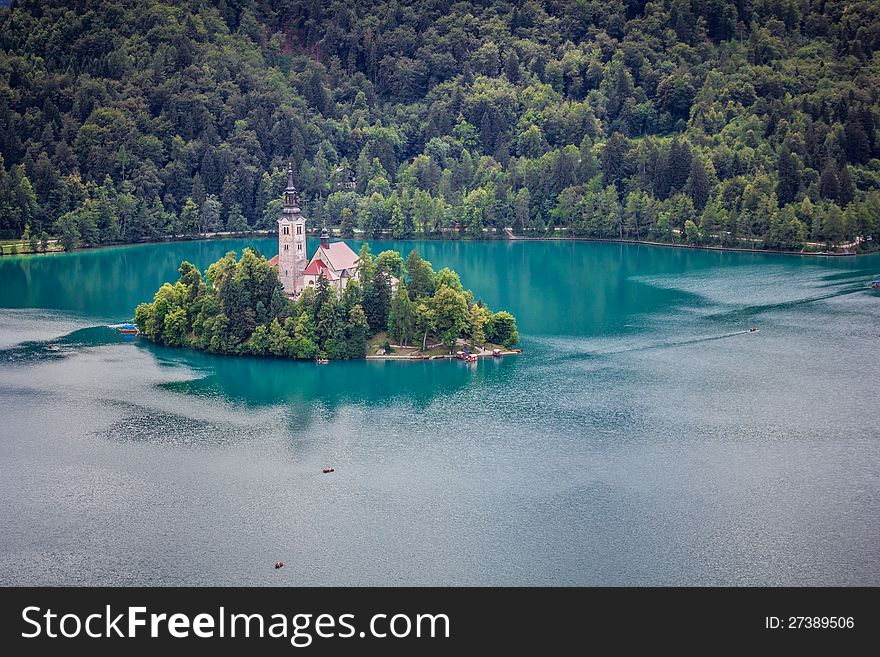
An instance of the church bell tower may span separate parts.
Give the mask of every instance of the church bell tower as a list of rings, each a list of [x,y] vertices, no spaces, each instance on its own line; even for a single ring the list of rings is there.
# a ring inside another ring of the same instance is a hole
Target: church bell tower
[[[279,278],[286,293],[292,296],[298,295],[303,290],[303,271],[306,266],[306,244],[305,219],[298,205],[298,196],[294,183],[292,166],[289,162],[288,169],[288,181],[284,196],[284,205],[281,217],[278,221],[279,239]]]

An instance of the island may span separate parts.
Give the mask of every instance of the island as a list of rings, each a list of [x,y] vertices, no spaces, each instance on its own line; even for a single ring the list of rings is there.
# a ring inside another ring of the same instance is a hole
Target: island
[[[384,251],[374,258],[367,243],[356,254],[345,241],[332,242],[325,226],[313,256],[308,260],[307,221],[301,209],[292,164],[288,162],[287,183],[277,224],[279,254],[268,260],[252,249],[244,249],[240,259],[232,251],[207,268],[206,277],[190,262],[182,262],[176,284],[164,283],[150,303],[139,304],[134,315],[138,330],[149,339],[170,346],[192,347],[218,353],[328,360],[394,356],[396,348],[410,358],[426,358],[459,351],[470,356],[500,353],[500,348],[513,349],[519,339],[514,316],[504,311],[493,313],[469,290],[464,289],[457,273],[446,267],[437,272],[413,249],[405,261],[397,250]]]
[[[457,273],[446,267],[437,272],[413,249],[405,260],[397,251],[387,250],[373,257],[367,244],[358,253],[357,267],[340,291],[329,275],[320,275],[293,298],[285,292],[275,265],[251,248],[244,249],[239,259],[232,251],[208,267],[204,275],[190,262],[182,262],[176,283],[166,283],[157,291],[152,302],[138,305],[134,320],[141,335],[159,344],[199,349],[215,353],[303,359],[361,359],[367,357],[428,358],[462,351],[478,354],[496,353],[496,349],[510,352],[519,340],[515,318],[507,311],[494,312],[463,286]]]

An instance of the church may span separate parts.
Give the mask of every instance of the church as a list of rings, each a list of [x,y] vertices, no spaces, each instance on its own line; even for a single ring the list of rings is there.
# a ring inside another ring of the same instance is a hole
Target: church
[[[298,205],[298,196],[294,184],[292,166],[288,166],[288,182],[284,197],[284,206],[278,224],[279,254],[269,260],[269,264],[278,269],[279,279],[286,294],[295,298],[306,288],[316,286],[319,278],[323,277],[341,293],[348,281],[359,277],[358,267],[359,257],[344,241],[330,243],[330,237],[326,228],[322,231],[318,248],[311,259],[307,261],[306,231],[304,215]]]

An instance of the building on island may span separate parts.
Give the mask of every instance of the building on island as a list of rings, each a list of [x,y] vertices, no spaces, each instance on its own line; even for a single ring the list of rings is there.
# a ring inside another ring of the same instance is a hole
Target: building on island
[[[331,243],[328,231],[324,228],[321,234],[319,247],[310,260],[307,260],[307,252],[305,219],[298,205],[298,195],[294,184],[292,167],[288,165],[288,183],[284,195],[284,206],[278,224],[279,254],[269,260],[270,265],[277,267],[279,278],[285,292],[292,297],[297,297],[305,288],[316,286],[319,276],[324,276],[340,293],[351,279],[358,279],[359,256],[343,241]]]

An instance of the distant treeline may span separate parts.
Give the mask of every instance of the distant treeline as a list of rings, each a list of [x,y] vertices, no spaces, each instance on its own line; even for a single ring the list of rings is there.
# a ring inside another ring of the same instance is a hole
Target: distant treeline
[[[565,234],[789,249],[810,241],[838,244],[863,236],[880,243],[880,58],[880,4],[868,1],[728,0],[457,2],[420,0],[304,2],[205,2],[20,0],[0,15],[0,237],[55,234],[66,247],[275,225],[290,155],[310,226],[337,225],[347,237],[358,226],[370,238],[385,230],[395,236],[485,237],[508,227],[528,235],[563,229]]]

